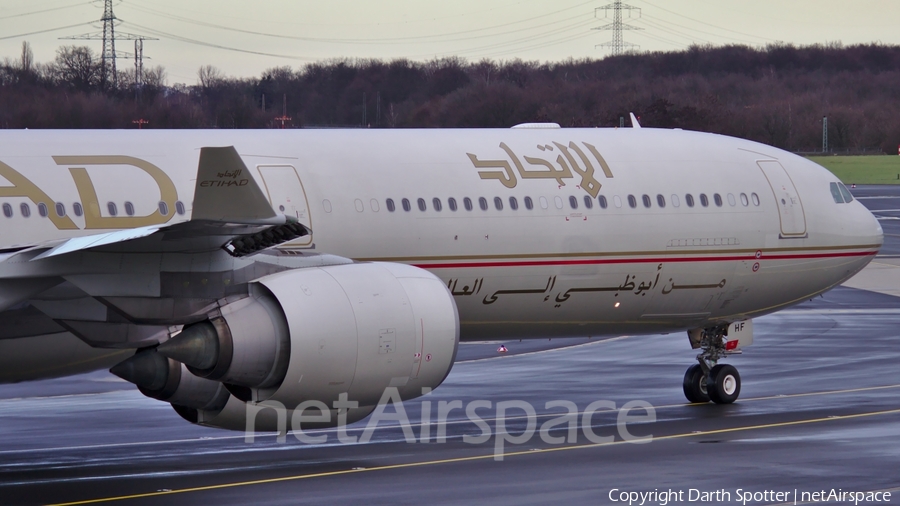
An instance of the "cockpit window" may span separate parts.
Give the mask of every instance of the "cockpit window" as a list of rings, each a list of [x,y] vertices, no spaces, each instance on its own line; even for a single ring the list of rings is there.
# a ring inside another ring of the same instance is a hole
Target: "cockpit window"
[[[853,201],[853,196],[849,191],[842,183],[838,182],[831,182],[830,187],[831,193],[833,198],[836,203],[848,203]]]
[[[842,196],[841,192],[836,182],[831,182],[830,187],[831,193],[835,202],[839,204],[844,202]]]
[[[843,195],[844,201],[848,203],[853,201],[853,197],[849,191],[843,184],[839,183],[838,184],[841,194]]]

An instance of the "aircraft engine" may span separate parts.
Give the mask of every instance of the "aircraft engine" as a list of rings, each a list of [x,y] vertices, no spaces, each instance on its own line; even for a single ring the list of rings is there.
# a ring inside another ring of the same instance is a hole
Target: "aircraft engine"
[[[136,384],[143,395],[189,409],[212,411],[217,411],[224,408],[230,396],[226,388],[220,383],[195,376],[182,364],[157,353],[155,349],[140,350],[134,355],[110,369],[112,373],[126,380]]]
[[[368,415],[389,387],[394,387],[402,400],[410,399],[438,386],[449,373],[455,358],[459,335],[459,322],[454,300],[444,283],[430,272],[411,266],[391,263],[364,263],[292,270],[264,277],[251,284],[250,296],[221,306],[208,320],[185,327],[182,332],[156,348],[157,355],[182,363],[199,380],[224,384],[233,397],[227,407],[219,406],[212,410],[182,403],[175,410],[191,421],[232,429],[244,429],[244,401],[250,406],[282,406],[289,411],[306,401],[317,401],[330,408],[337,402],[357,402],[358,409],[351,409],[348,422]]]

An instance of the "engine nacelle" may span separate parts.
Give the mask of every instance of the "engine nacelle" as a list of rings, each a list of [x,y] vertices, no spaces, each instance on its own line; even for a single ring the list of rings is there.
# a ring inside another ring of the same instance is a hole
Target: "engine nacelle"
[[[267,276],[253,283],[250,297],[223,306],[208,322],[192,325],[157,349],[161,354],[185,363],[194,374],[225,383],[238,400],[254,402],[266,401],[292,409],[305,401],[318,401],[330,407],[343,395],[367,414],[377,404],[388,387],[396,387],[402,399],[410,399],[438,386],[448,374],[455,359],[459,335],[459,321],[452,295],[441,280],[425,270],[403,264],[365,263],[293,270]],[[215,423],[216,413],[207,413],[207,420],[198,415],[199,422],[236,429],[240,417],[228,416],[229,423]]]

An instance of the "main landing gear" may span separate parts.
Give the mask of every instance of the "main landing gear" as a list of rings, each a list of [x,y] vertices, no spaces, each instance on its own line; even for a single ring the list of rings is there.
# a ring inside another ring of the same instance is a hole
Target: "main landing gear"
[[[689,367],[684,376],[683,387],[684,393],[688,401],[692,403],[702,403],[712,401],[718,404],[731,404],[738,398],[741,388],[741,381],[740,376],[736,368],[728,364],[718,364],[719,360],[730,353],[726,350],[724,337],[728,324],[689,332],[692,343],[703,350],[697,357],[699,363]]]

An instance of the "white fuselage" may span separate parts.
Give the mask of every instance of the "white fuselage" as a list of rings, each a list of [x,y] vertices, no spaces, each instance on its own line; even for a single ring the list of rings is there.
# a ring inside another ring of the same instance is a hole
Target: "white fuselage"
[[[714,134],[647,129],[176,131],[23,131],[0,133],[0,201],[9,217],[0,212],[0,249],[7,251],[59,239],[116,229],[189,220],[200,147],[233,145],[275,209],[308,224],[314,233],[283,248],[316,251],[359,260],[409,263],[435,272],[455,295],[464,339],[575,336],[676,331],[763,315],[818,294],[849,278],[867,264],[882,244],[882,229],[859,202],[836,203],[829,186],[838,179],[813,162],[768,146]],[[0,264],[0,279],[20,277],[15,266]]]

